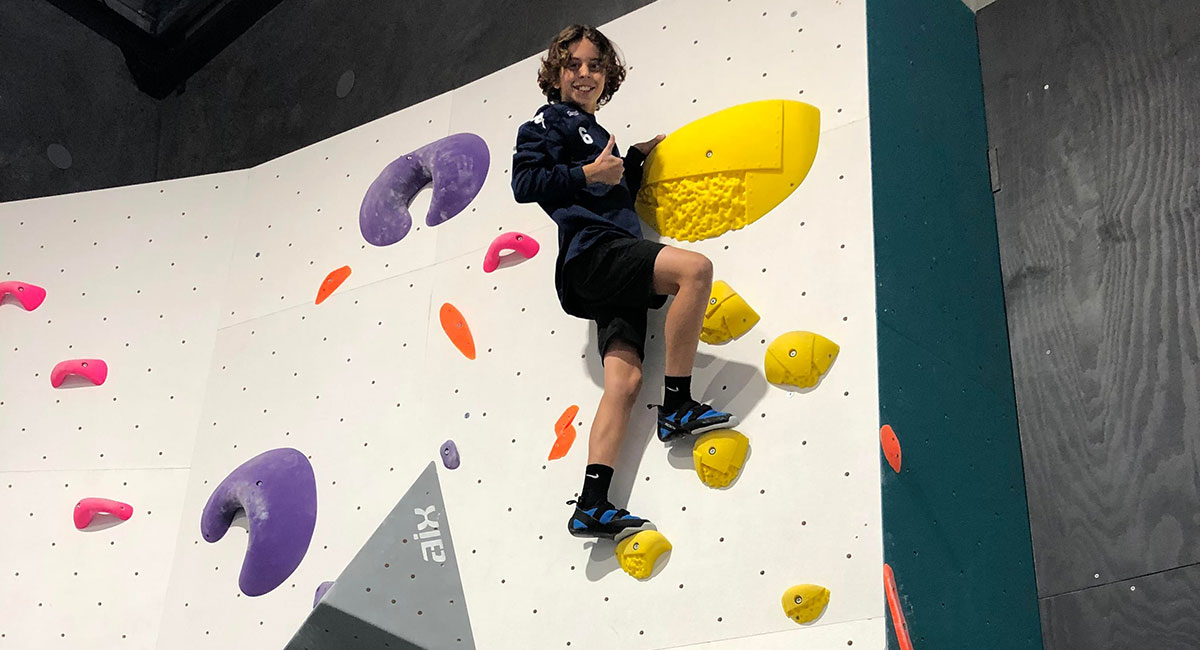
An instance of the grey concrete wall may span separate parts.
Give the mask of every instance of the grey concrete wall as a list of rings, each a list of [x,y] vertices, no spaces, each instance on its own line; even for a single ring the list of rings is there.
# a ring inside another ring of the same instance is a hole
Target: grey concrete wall
[[[0,123],[0,202],[203,174],[252,166],[458,87],[542,50],[558,28],[573,22],[604,24],[653,0],[601,0],[579,4],[548,0],[455,0],[411,2],[388,0],[285,0],[170,96],[158,102],[137,92],[120,51],[42,0],[10,0],[0,4],[0,56],[4,62],[0,99],[6,111]],[[47,157],[48,146],[60,144],[72,155],[71,167],[62,170]],[[339,99],[338,85],[351,77],[355,80],[349,94]]]

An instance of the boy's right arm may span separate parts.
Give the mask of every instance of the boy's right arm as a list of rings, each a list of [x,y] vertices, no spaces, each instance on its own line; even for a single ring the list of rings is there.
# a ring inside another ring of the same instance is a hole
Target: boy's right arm
[[[552,108],[545,108],[531,121],[527,122],[520,127],[513,159],[512,186],[514,197],[518,203],[542,202],[551,203],[561,203],[569,201],[577,190],[584,188],[587,183],[582,165],[569,166],[558,114]]]

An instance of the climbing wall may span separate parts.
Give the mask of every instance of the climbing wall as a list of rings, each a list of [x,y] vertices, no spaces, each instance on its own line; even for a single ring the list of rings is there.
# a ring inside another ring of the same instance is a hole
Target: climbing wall
[[[0,648],[96,647],[153,648],[167,586],[202,401],[217,332],[217,313],[245,187],[245,173],[235,172],[154,184],[0,204],[0,282],[24,282],[46,289],[45,301],[29,312],[11,295],[0,304],[0,497],[7,522],[0,549]],[[72,510],[82,498],[110,498],[134,506],[128,522],[104,517],[82,533],[72,523]],[[100,387],[75,377],[53,389],[50,375],[58,363],[75,359],[100,359],[108,365],[108,376]],[[194,530],[195,513],[187,513],[182,519]]]
[[[535,82],[536,56],[480,80],[247,171],[233,226],[206,280],[221,302],[190,323],[208,330],[207,352],[192,361],[194,411],[175,420],[172,442],[191,450],[175,461],[173,541],[142,549],[141,557],[171,563],[169,584],[140,594],[161,617],[156,648],[283,647],[304,622],[320,582],[337,579],[447,440],[454,440],[463,460],[458,470],[437,469],[475,648],[662,648],[884,647],[875,315],[864,3],[860,1],[661,0],[601,28],[621,48],[630,67],[627,82],[597,119],[616,135],[621,149],[733,105],[764,99],[803,100],[822,111],[817,158],[805,182],[773,211],[744,229],[696,243],[665,242],[703,253],[763,318],[747,335],[723,346],[701,345],[692,387],[696,396],[740,415],[751,449],[742,475],[729,489],[713,490],[699,483],[688,448],[666,449],[652,437],[653,412],[636,407],[611,495],[656,523],[674,546],[649,580],[637,581],[620,571],[611,544],[579,541],[564,530],[586,461],[586,433],[601,393],[602,372],[590,324],[561,313],[552,288],[557,231],[538,206],[514,204],[509,184],[515,131],[543,102]],[[199,515],[214,487],[246,459],[279,446],[299,449],[311,460],[317,481],[318,511],[313,539],[301,566],[271,593],[251,599],[237,588],[249,524],[242,518],[222,541],[209,545],[200,536]],[[424,225],[429,191],[413,200],[413,231],[391,247],[370,246],[358,231],[358,210],[368,186],[390,161],[444,136],[464,131],[483,137],[492,156],[486,182],[467,210],[435,228]],[[792,330],[813,330],[840,344],[842,353],[819,387],[788,392],[765,382],[762,357],[773,338]],[[822,618],[800,626],[785,616],[779,602],[787,587],[804,582],[825,585],[833,595]],[[491,239],[508,230],[527,233],[543,246],[535,258],[484,274],[482,260]],[[651,314],[643,404],[662,396],[664,310]],[[441,330],[439,307],[455,304],[472,330],[478,358],[464,358]],[[574,404],[579,438],[565,459],[548,461],[556,419]],[[320,306],[313,299],[327,273],[348,264],[351,276]],[[178,353],[165,349],[146,366],[170,365],[175,378]],[[416,615],[433,619],[450,603],[428,602]],[[132,447],[149,456],[159,437],[145,437]],[[44,630],[23,648],[59,642]],[[125,534],[139,518],[99,533]],[[104,587],[125,594],[137,583],[111,583]],[[67,529],[81,544],[102,538]],[[145,188],[115,190],[134,201]]]

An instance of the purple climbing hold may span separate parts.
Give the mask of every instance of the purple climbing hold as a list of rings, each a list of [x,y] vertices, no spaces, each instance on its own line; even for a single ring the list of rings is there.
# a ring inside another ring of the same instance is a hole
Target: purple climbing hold
[[[313,602],[313,607],[315,608],[321,599],[334,583],[333,581],[324,581],[316,589]]]
[[[447,440],[442,446],[440,451],[442,460],[444,465],[447,469],[453,470],[458,468],[460,464],[460,460],[459,453],[453,440]]]
[[[360,208],[360,230],[366,241],[377,246],[391,245],[405,237],[413,224],[408,205],[419,191],[432,182],[432,196],[426,220],[427,225],[436,226],[450,219],[465,209],[479,192],[487,175],[490,157],[486,142],[476,134],[458,133],[435,141],[397,159],[385,167],[367,190]]]
[[[301,562],[307,551],[315,525],[317,506],[316,484],[313,468],[304,454],[290,447],[265,452],[249,460],[231,472],[214,490],[203,510],[200,525],[203,538],[210,543],[219,541],[226,533],[239,510],[244,510],[249,524],[249,540],[239,579],[239,587],[246,596],[258,596],[268,593],[286,580]]]

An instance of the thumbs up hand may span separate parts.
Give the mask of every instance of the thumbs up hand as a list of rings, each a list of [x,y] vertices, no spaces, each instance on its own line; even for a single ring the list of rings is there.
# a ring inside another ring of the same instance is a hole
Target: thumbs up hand
[[[609,141],[597,158],[592,162],[582,166],[588,184],[599,182],[609,185],[616,185],[620,183],[624,170],[624,161],[612,153],[615,147],[615,136],[611,135]]]

